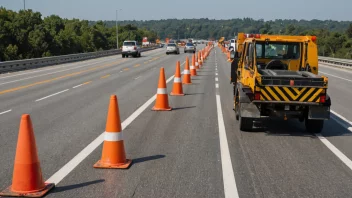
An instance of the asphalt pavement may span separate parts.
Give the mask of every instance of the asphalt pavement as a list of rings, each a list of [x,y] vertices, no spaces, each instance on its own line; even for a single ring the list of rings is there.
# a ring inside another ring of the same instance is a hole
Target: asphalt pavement
[[[245,132],[240,131],[232,109],[233,103],[232,86],[230,82],[230,65],[221,51],[216,46],[203,66],[192,79],[192,84],[183,86],[185,96],[169,96],[169,102],[173,110],[169,112],[151,111],[156,93],[160,67],[164,67],[167,80],[167,91],[171,92],[176,61],[180,61],[183,69],[185,57],[190,54],[166,55],[164,48],[142,53],[142,58],[132,58],[122,59],[120,55],[8,74],[0,75],[0,158],[1,162],[0,177],[0,189],[4,189],[11,184],[14,157],[20,118],[23,113],[30,113],[33,122],[36,141],[44,179],[56,182],[56,187],[45,197],[224,197],[228,195],[243,197],[350,197],[352,190],[350,183],[352,179],[352,171],[348,160],[352,158],[352,141],[348,123],[352,118],[346,98],[352,95],[351,88],[352,72],[321,65],[320,71],[329,78],[329,93],[332,98],[332,119],[326,122],[323,132],[318,136],[306,132],[303,123],[296,121],[271,120],[267,131]],[[133,163],[128,170],[94,169],[92,165],[100,159],[102,146],[99,138],[105,129],[106,116],[109,99],[111,94],[116,94],[118,98],[127,158],[132,159]]]

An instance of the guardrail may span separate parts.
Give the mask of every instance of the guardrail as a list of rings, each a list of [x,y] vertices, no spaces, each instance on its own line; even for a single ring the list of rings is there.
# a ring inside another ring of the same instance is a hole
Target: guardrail
[[[114,55],[121,54],[121,50],[113,49],[115,50],[107,50],[95,52],[86,53],[72,54],[68,55],[56,56],[41,58],[28,59],[12,61],[0,62],[0,73],[4,73],[14,71],[25,70],[30,69],[47,66],[66,63],[80,61],[84,60],[97,58],[101,57]],[[141,48],[141,52],[158,48],[156,47],[148,47],[146,48]]]
[[[346,59],[335,58],[327,57],[319,56],[318,59],[321,62],[331,63],[332,64],[345,66],[352,67],[352,60]]]

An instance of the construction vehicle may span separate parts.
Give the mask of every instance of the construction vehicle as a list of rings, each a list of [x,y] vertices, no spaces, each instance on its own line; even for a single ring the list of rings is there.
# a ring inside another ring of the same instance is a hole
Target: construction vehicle
[[[250,131],[257,127],[262,128],[265,119],[276,117],[280,117],[284,120],[293,118],[305,123],[306,130],[313,133],[319,133],[323,130],[324,121],[330,119],[330,113],[331,99],[327,93],[328,81],[327,77],[318,75],[317,36],[298,36],[247,34],[239,33],[237,39],[237,46],[236,51],[232,51],[230,55],[231,61],[231,80],[234,90],[234,109],[239,125],[241,131]]]
[[[226,37],[222,37],[218,40],[218,44],[221,46],[224,44],[225,38]]]

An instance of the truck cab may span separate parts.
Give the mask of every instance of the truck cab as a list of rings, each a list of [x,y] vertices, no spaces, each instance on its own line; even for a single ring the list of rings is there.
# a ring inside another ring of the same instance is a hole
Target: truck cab
[[[328,77],[318,75],[318,60],[316,38],[315,36],[296,36],[274,35],[246,34],[238,34],[238,50],[231,53],[232,62],[231,65],[231,81],[234,86],[234,109],[236,113],[236,119],[240,121],[240,130],[250,130],[265,119],[272,117],[281,117],[285,120],[292,118],[296,118],[305,123],[306,129],[310,132],[318,133],[323,129],[324,120],[330,119],[330,107],[331,103],[330,98],[327,94]]]

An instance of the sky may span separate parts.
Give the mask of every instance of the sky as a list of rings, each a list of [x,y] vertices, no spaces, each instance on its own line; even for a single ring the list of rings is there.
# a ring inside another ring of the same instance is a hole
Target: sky
[[[54,14],[64,18],[74,18],[90,20],[115,20],[116,16],[116,11],[118,8],[118,20],[147,20],[195,18],[224,19],[228,19],[249,17],[255,19],[273,20],[278,19],[285,19],[310,20],[314,19],[325,20],[352,21],[352,13],[350,10],[352,7],[352,0],[289,0],[194,0],[178,0],[174,1],[166,0],[137,0],[133,1],[129,0],[123,1],[124,0],[0,0],[0,5],[8,9],[16,11],[23,9],[25,1],[26,9],[31,9],[35,11],[41,12],[44,17]]]

